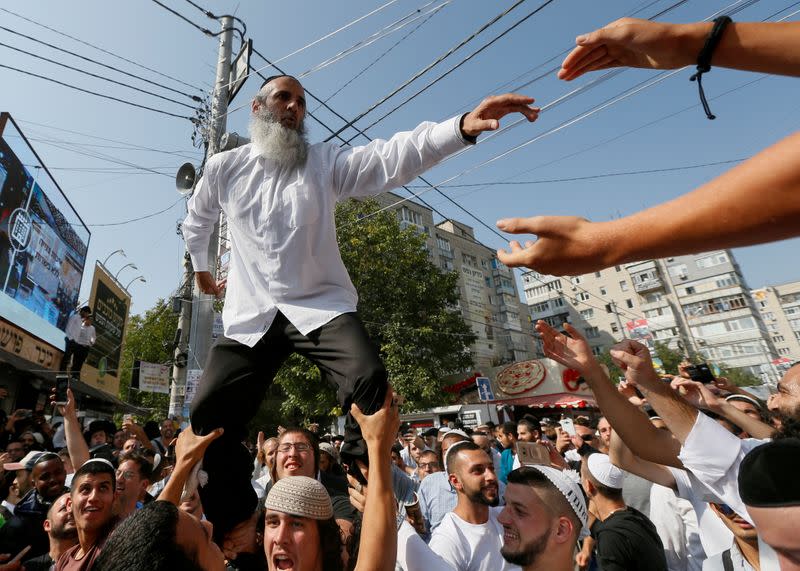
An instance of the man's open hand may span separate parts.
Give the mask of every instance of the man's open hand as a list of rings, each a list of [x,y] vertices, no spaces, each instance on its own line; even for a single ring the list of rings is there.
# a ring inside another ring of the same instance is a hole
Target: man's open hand
[[[535,99],[525,96],[511,93],[486,97],[476,108],[465,116],[462,126],[462,130],[466,135],[474,137],[485,131],[492,131],[499,128],[499,119],[511,113],[520,113],[533,123],[538,117],[539,109],[529,106]]]

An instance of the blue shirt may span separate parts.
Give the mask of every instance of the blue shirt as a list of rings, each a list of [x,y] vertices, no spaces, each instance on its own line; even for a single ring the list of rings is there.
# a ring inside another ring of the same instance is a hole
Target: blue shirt
[[[509,473],[513,470],[514,458],[514,453],[513,448],[508,448],[502,451],[500,462],[500,471],[497,478],[504,484],[507,484]]]

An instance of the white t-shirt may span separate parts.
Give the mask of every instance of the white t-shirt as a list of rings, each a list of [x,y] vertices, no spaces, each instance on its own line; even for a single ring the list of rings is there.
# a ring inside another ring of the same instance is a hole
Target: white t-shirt
[[[503,543],[503,527],[496,519],[502,509],[501,507],[489,508],[489,518],[485,524],[471,524],[464,521],[453,512],[446,514],[439,525],[434,531],[429,545],[432,550],[458,571],[520,571],[520,567],[507,563],[500,554]]]
[[[664,547],[667,564],[669,571],[701,571],[706,556],[700,539],[699,528],[695,512],[691,503],[687,500],[676,496],[672,489],[653,483],[650,494],[650,519],[654,525]]]

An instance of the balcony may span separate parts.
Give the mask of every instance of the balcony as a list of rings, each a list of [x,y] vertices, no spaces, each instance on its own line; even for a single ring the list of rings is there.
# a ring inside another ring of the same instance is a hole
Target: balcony
[[[634,276],[633,280],[634,284],[634,290],[638,293],[642,293],[664,288],[663,281],[658,277],[649,276],[647,277],[638,277]]]

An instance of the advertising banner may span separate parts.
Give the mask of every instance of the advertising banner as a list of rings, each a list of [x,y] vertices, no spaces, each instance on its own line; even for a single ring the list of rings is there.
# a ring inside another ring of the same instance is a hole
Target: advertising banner
[[[168,394],[169,390],[170,366],[142,361],[139,364],[139,390],[141,391]]]
[[[82,380],[98,388],[116,396],[119,389],[119,367],[130,306],[131,296],[119,286],[103,265],[98,262],[95,267],[89,304],[92,310],[93,324],[96,330],[97,341],[90,351],[82,371]]]
[[[90,233],[26,140],[6,113],[0,116],[0,317],[38,338],[60,351],[65,347],[65,330],[68,319],[79,303],[78,297],[87,254]]]

